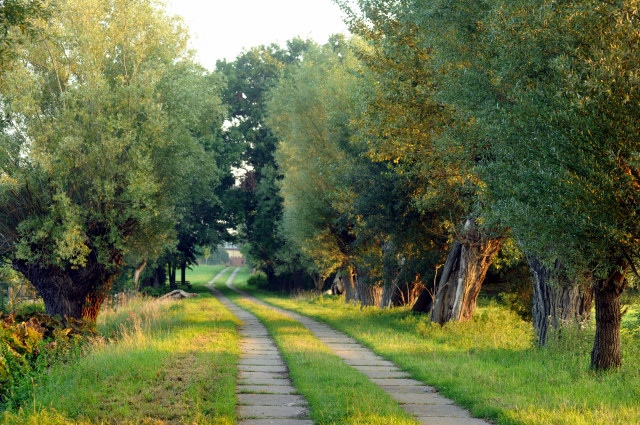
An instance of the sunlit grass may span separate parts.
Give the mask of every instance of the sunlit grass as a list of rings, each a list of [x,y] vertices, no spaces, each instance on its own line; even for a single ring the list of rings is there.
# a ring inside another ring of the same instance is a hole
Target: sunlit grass
[[[245,299],[241,299],[233,292],[219,286],[228,296],[242,307],[257,315],[267,328],[281,351],[289,368],[291,377],[298,390],[309,402],[311,418],[319,425],[345,425],[349,424],[368,425],[412,425],[417,423],[398,406],[394,400],[366,377],[347,365],[298,322],[280,313]]]
[[[190,282],[193,285],[204,285],[208,282],[221,271],[228,266],[222,265],[198,265],[191,268],[193,269],[186,269],[186,280]]]
[[[215,424],[235,424],[235,387],[238,350],[237,319],[214,298],[206,294],[206,289],[196,287],[200,297],[181,301],[137,300],[114,313],[105,313],[98,319],[98,327],[108,339],[98,339],[93,343],[85,357],[67,365],[58,365],[51,369],[47,378],[36,383],[34,395],[35,413],[31,402],[18,412],[5,412],[3,424],[132,423],[166,424],[173,423]]]
[[[442,393],[471,410],[475,416],[491,418],[500,424],[626,425],[640,423],[640,341],[638,333],[623,332],[624,365],[619,371],[595,374],[589,370],[589,359],[593,338],[593,329],[566,329],[559,339],[552,340],[546,348],[538,349],[533,341],[531,325],[501,306],[490,304],[479,308],[473,321],[466,323],[451,323],[443,327],[431,324],[426,316],[414,315],[404,309],[381,310],[376,308],[362,308],[344,304],[343,298],[325,296],[312,299],[293,299],[256,292],[264,300],[326,322],[359,340],[379,354],[393,361],[415,378],[440,389]]]

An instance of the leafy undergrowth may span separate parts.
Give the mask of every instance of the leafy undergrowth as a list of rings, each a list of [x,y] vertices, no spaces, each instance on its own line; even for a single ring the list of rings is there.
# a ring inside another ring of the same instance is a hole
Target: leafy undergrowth
[[[20,408],[5,412],[1,422],[5,424],[177,424],[235,424],[235,387],[238,350],[237,319],[202,287],[196,287],[199,297],[181,301],[168,301],[139,299],[113,313],[102,313],[96,326],[104,338],[95,341],[86,356],[73,362],[52,367],[47,375],[34,382],[32,397]]]
[[[65,325],[59,320],[34,309],[30,311],[19,311],[12,314],[0,314],[0,406],[10,407],[18,404],[32,393],[32,380],[45,373],[47,368],[53,364],[69,360],[78,354],[88,337],[94,335],[93,327],[85,322],[69,319]]]
[[[340,425],[356,424],[361,425],[412,425],[417,423],[402,410],[394,400],[359,372],[347,365],[298,322],[280,313],[245,299],[240,299],[234,292],[221,288],[228,296],[242,307],[256,315],[266,326],[281,351],[290,371],[290,375],[296,387],[309,403],[311,417],[316,424],[323,425],[335,424]]]
[[[451,323],[443,326],[431,324],[426,316],[412,314],[404,309],[383,310],[346,305],[342,297],[287,298],[256,291],[257,296],[268,302],[324,321],[359,340],[384,357],[393,361],[415,378],[440,389],[442,393],[471,410],[475,416],[489,418],[500,424],[624,425],[640,423],[640,337],[637,324],[623,329],[623,349],[624,365],[617,372],[595,373],[589,370],[590,353],[594,333],[593,329],[567,329],[544,348],[537,348],[533,340],[531,326],[505,308],[492,304],[479,308],[471,323]]]

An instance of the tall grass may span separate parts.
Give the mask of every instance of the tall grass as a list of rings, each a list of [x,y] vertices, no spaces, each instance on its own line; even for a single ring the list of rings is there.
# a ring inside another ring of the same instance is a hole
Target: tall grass
[[[46,376],[34,384],[33,400],[24,403],[21,409],[4,413],[2,424],[138,423],[163,424],[167,423],[231,424],[235,423],[235,382],[238,351],[237,319],[220,303],[200,287],[200,297],[181,301],[166,301],[140,298],[134,300],[115,312],[104,312],[99,316],[97,327],[102,335],[92,343],[85,356],[72,363],[54,366]]]

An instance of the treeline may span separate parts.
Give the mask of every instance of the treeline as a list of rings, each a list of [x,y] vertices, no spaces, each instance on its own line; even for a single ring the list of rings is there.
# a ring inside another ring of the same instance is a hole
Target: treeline
[[[520,249],[533,271],[534,293],[533,316],[540,343],[544,343],[549,329],[570,321],[586,321],[595,299],[596,329],[591,368],[606,369],[620,365],[621,294],[637,274],[640,228],[637,218],[640,182],[638,108],[639,30],[636,2],[568,1],[363,1],[342,3],[354,38],[333,37],[325,46],[306,43],[302,51],[288,51],[296,60],[287,62],[267,93],[254,97],[239,89],[238,102],[260,109],[253,122],[241,118],[237,124],[274,138],[273,163],[256,163],[243,184],[255,192],[262,202],[247,230],[258,229],[262,213],[277,218],[260,237],[249,241],[259,265],[271,278],[285,264],[316,276],[318,281],[338,275],[348,300],[384,307],[406,303],[408,294],[416,294],[415,309],[430,312],[433,322],[471,319],[488,266],[505,244]],[[264,49],[251,52],[276,60],[278,52]],[[244,80],[263,87],[270,85],[258,78]]]

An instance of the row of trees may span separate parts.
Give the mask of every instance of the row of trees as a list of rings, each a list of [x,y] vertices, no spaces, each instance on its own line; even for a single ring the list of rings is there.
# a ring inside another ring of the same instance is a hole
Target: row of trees
[[[287,63],[268,93],[264,123],[257,127],[280,140],[274,156],[282,210],[271,231],[290,243],[286,256],[274,249],[268,252],[268,262],[297,255],[307,271],[325,278],[336,274],[344,283],[346,299],[384,307],[413,301],[415,310],[430,311],[433,322],[471,319],[485,274],[497,252],[518,248],[532,267],[534,287],[533,317],[541,344],[545,342],[549,328],[570,320],[585,321],[595,298],[596,331],[591,368],[606,369],[620,365],[620,294],[637,273],[640,229],[637,221],[640,174],[638,151],[638,20],[635,2],[603,2],[598,0],[548,1],[361,0],[341,3],[355,38],[334,37],[324,46],[307,43],[293,62]]]
[[[0,250],[2,257],[31,281],[43,297],[49,314],[94,318],[109,287],[124,263],[140,270],[150,261],[171,276],[194,260],[197,246],[231,238],[226,231],[235,226],[254,265],[266,272],[270,284],[291,289],[312,280],[319,289],[330,276],[344,289],[347,300],[385,307],[410,303],[416,311],[430,312],[433,322],[470,319],[487,269],[498,252],[521,251],[532,268],[534,285],[534,323],[543,344],[549,328],[568,320],[585,320],[595,296],[597,326],[591,367],[603,370],[620,364],[620,296],[633,273],[640,250],[636,208],[640,177],[637,148],[637,19],[635,2],[569,1],[365,0],[341,3],[355,37],[333,36],[325,46],[302,40],[250,49],[231,62],[221,61],[212,75],[193,63],[186,45],[186,32],[180,21],[166,15],[155,1],[66,0],[51,8],[46,2],[13,0],[0,6],[4,35],[1,41]]]

